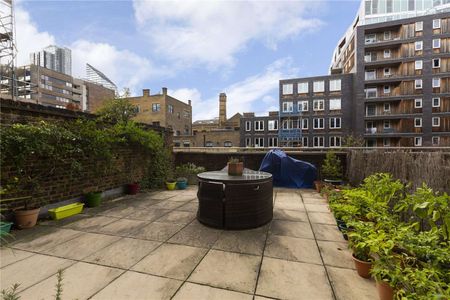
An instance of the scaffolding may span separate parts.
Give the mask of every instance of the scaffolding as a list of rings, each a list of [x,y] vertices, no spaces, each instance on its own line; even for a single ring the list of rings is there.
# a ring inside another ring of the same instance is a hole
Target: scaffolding
[[[15,68],[16,48],[14,40],[15,33],[14,20],[14,13],[12,0],[1,0],[0,3],[0,93],[2,98],[13,99],[17,96],[17,84],[15,74]]]
[[[301,109],[297,110],[298,107],[292,107],[290,111],[286,112],[287,111],[280,111],[279,118],[279,125],[280,123],[279,132],[279,147],[297,147],[302,146],[302,128]]]

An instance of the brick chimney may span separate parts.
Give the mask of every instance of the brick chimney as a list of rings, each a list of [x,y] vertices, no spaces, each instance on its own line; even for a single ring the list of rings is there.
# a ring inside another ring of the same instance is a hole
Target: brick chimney
[[[145,97],[149,97],[150,95],[150,89],[143,89],[143,96]]]
[[[188,100],[188,105],[191,106],[193,105],[190,103],[192,103],[191,100]]]
[[[219,126],[224,126],[227,120],[226,109],[226,102],[227,98],[225,93],[220,93],[219,98]]]
[[[162,93],[163,95],[167,95],[167,88],[165,87],[162,88]]]

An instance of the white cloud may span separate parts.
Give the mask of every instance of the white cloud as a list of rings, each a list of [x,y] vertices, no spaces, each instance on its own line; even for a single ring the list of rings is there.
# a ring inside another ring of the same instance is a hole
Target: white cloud
[[[279,79],[293,77],[298,75],[298,69],[292,66],[292,58],[284,58],[276,61],[269,65],[260,73],[225,87],[215,95],[204,100],[201,93],[196,89],[183,88],[178,90],[172,91],[171,95],[180,97],[180,100],[191,99],[193,107],[193,120],[206,119],[214,118],[218,116],[218,102],[219,92],[225,92],[227,95],[227,118],[237,113],[256,111],[257,113],[269,111],[265,108],[269,107],[269,110],[278,110],[278,100],[272,95],[278,92]]]
[[[144,1],[134,0],[135,16],[141,30],[146,33],[154,50],[168,59],[185,64],[201,63],[212,69],[223,66],[232,66],[235,62],[235,55],[246,48],[250,42],[257,41],[269,48],[276,49],[278,42],[298,35],[303,32],[315,29],[323,23],[319,19],[304,17],[310,12],[322,5],[319,1],[285,1],[281,2],[267,1],[198,1],[194,0],[174,1]]]

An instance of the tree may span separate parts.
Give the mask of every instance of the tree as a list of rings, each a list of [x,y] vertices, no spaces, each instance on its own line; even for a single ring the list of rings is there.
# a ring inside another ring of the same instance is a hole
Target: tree
[[[113,99],[106,101],[102,108],[97,112],[100,120],[105,121],[116,123],[128,123],[132,118],[136,116],[138,112],[138,108],[134,105],[126,98],[119,98],[117,99]]]

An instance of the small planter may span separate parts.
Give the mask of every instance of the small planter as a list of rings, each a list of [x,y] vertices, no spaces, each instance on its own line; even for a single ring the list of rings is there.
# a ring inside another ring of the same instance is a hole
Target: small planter
[[[101,203],[101,192],[90,192],[92,193],[88,193],[85,195],[86,205],[89,207],[96,207],[100,205]]]
[[[16,226],[20,229],[24,229],[31,228],[35,226],[37,222],[40,210],[40,208],[35,208],[37,209],[25,210],[16,210],[14,211],[15,221]]]
[[[13,224],[14,223],[8,222],[0,222],[0,236],[3,236],[9,234],[10,231]]]
[[[377,279],[376,284],[380,300],[391,300],[393,299],[394,291],[393,289],[387,282],[383,281],[378,281]]]
[[[229,161],[228,166],[228,175],[233,176],[242,176],[244,167],[243,164],[243,162],[233,163],[235,162],[231,163]]]
[[[166,188],[169,190],[175,190],[177,183],[178,182],[166,182]]]
[[[131,195],[135,195],[136,194],[140,191],[140,187],[139,183],[130,183],[132,184],[127,184],[126,188],[127,194]]]
[[[358,259],[353,255],[352,256],[352,257],[354,261],[355,267],[357,271],[358,275],[364,278],[370,278],[370,271],[372,267],[372,262],[363,261]]]
[[[182,190],[183,190],[187,188],[187,181],[177,181],[176,185],[177,189]]]
[[[67,205],[48,210],[50,217],[54,220],[58,220],[62,219],[81,213],[83,209],[84,203],[78,202]]]
[[[341,232],[345,240],[348,240],[347,231],[348,233],[348,228],[346,224],[342,221],[340,219],[340,223],[338,220],[338,228]]]
[[[321,190],[323,186],[323,182],[319,180],[317,180],[313,182],[315,183],[314,184],[316,191],[320,193]]]

